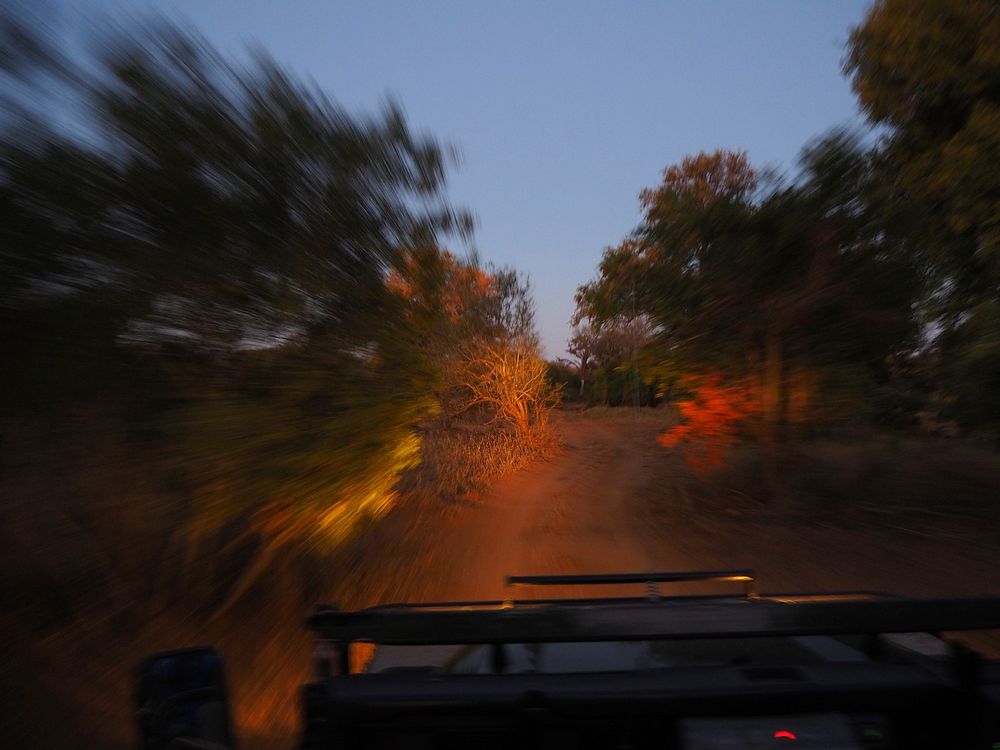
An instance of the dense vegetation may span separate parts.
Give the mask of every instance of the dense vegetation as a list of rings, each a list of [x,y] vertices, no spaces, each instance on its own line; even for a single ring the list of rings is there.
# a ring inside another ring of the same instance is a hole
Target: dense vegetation
[[[596,279],[579,289],[571,350],[575,373],[592,401],[627,402],[621,395],[608,399],[607,383],[623,375],[681,401],[684,420],[663,438],[665,443],[706,441],[708,454],[718,456],[718,445],[743,435],[770,449],[793,438],[839,434],[858,425],[982,428],[1000,424],[1000,340],[996,234],[1000,212],[1000,178],[993,166],[1000,136],[998,18],[992,3],[915,3],[887,0],[877,2],[851,36],[845,65],[864,111],[880,129],[875,137],[836,129],[805,147],[796,174],[789,179],[753,167],[745,153],[727,150],[696,154],[665,170],[662,184],[640,194],[644,220],[623,242],[606,250]],[[620,345],[629,325],[644,333]]]
[[[53,607],[74,610],[77,576],[122,603],[158,605],[181,593],[187,606],[218,612],[232,604],[279,561],[332,549],[390,509],[404,475],[407,487],[449,494],[473,488],[478,475],[511,466],[544,442],[544,416],[553,395],[543,379],[528,284],[512,269],[481,268],[442,250],[442,241],[471,232],[470,217],[450,207],[444,194],[448,150],[430,137],[413,133],[395,104],[373,117],[354,117],[262,56],[247,64],[226,61],[199,38],[164,24],[101,39],[104,52],[89,66],[73,64],[13,16],[4,20],[5,115],[0,123],[1,334],[5,343],[2,407],[6,494],[25,501],[5,504],[3,554],[21,573],[4,579],[14,593],[45,592]],[[68,578],[55,560],[57,547],[79,548],[77,574]]]

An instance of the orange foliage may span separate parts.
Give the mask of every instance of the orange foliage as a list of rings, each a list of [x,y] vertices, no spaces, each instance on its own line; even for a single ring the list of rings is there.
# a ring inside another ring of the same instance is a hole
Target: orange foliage
[[[713,375],[700,378],[688,378],[684,384],[693,394],[693,398],[678,404],[682,421],[657,438],[664,447],[673,448],[682,443],[691,444],[693,449],[686,453],[686,460],[696,473],[704,475],[721,465],[729,448],[736,443],[739,438],[743,421],[760,411],[760,402],[755,388],[745,381],[734,381],[724,382],[720,375]]]
[[[754,190],[758,183],[757,175],[751,166],[746,153],[719,149],[712,153],[702,152],[694,156],[685,157],[681,164],[668,167],[663,174],[663,183],[657,188],[643,190],[640,194],[640,201],[647,214],[647,221],[670,220],[677,209],[676,204],[677,199],[689,200],[699,206],[705,207],[722,200],[742,199]]]
[[[491,293],[492,275],[456,258],[452,253],[434,248],[423,248],[408,251],[403,257],[398,268],[391,271],[387,279],[388,288],[421,310],[440,309],[449,320],[457,320],[468,314],[478,301]]]

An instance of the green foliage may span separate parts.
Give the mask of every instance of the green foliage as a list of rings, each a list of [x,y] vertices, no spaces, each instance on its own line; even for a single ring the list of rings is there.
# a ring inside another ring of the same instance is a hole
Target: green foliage
[[[260,541],[260,560],[294,540],[328,545],[389,507],[399,475],[419,460],[418,424],[435,414],[436,365],[423,347],[427,324],[386,282],[409,248],[434,245],[441,233],[469,230],[467,217],[451,209],[444,198],[445,152],[435,140],[411,133],[398,107],[389,104],[377,117],[351,117],[313,87],[301,84],[261,55],[248,64],[230,63],[192,34],[161,23],[132,34],[109,35],[98,61],[70,68],[52,55],[31,54],[30,29],[19,36],[22,54],[7,56],[1,74],[18,76],[25,102],[0,121],[0,206],[6,212],[0,249],[0,302],[5,350],[3,411],[14,414],[36,411],[43,403],[57,418],[66,403],[100,398],[121,404],[129,422],[119,428],[145,436],[132,460],[150,462],[162,485],[184,490],[178,506],[192,537],[235,528]],[[77,121],[66,129],[52,110],[32,110],[32,103],[55,95],[73,101]]]
[[[655,347],[660,352],[648,359],[669,369],[682,360],[687,368],[722,370],[733,376],[752,374],[761,377],[764,420],[777,424],[788,422],[793,372],[804,369],[818,373],[810,396],[818,415],[825,371],[831,386],[838,368],[850,362],[878,370],[885,355],[905,342],[912,330],[910,307],[919,282],[911,260],[891,242],[874,212],[875,180],[871,158],[849,134],[835,133],[804,150],[799,177],[789,185],[772,179],[764,187],[744,156],[725,151],[699,155],[667,170],[661,187],[643,193],[645,220],[629,239],[604,254],[598,279],[579,290],[578,315],[592,317],[598,326],[619,316],[645,314],[658,332]]]
[[[954,401],[953,410],[960,422],[971,427],[1000,424],[1000,301],[982,302],[971,310],[967,319],[948,336],[942,347],[949,365],[947,369]]]
[[[593,375],[589,401],[593,404],[602,404],[610,406],[650,406],[655,404],[657,397],[657,383],[648,381],[641,370],[633,363],[626,362],[613,366],[605,366],[598,369]]]
[[[576,358],[575,367],[579,383],[578,394],[592,404],[599,403],[607,405],[653,405],[662,397],[665,383],[660,381],[659,374],[660,365],[650,345],[654,336],[654,328],[646,315],[633,316],[619,315],[595,322],[584,315],[584,306],[578,306],[573,333],[568,345],[568,351]]]
[[[178,343],[182,349],[229,353],[250,341],[262,344],[290,336],[335,330],[347,345],[365,340],[363,318],[379,305],[385,275],[403,246],[457,225],[461,219],[442,202],[444,159],[437,143],[410,134],[399,110],[391,106],[379,118],[353,120],[318,92],[297,83],[265,58],[245,70],[226,63],[201,41],[166,26],[133,38],[112,38],[99,68],[87,81],[62,83],[82,89],[88,138],[50,126],[26,132],[18,122],[6,122],[0,145],[0,201],[10,209],[4,241],[4,302],[13,308],[43,311],[80,298],[94,298],[112,320],[96,318],[92,333],[110,346],[122,339],[151,347]]]
[[[873,123],[888,127],[883,165],[903,200],[915,203],[914,230],[921,232],[940,271],[962,287],[954,290],[959,297],[972,292],[995,294],[1000,276],[1000,179],[994,166],[1000,153],[1000,108],[995,85],[1000,75],[1000,17],[993,2],[985,0],[951,3],[943,0],[915,3],[899,0],[879,0],[851,35],[846,66],[861,105]]]
[[[175,393],[172,405],[157,415],[169,447],[177,453],[172,467],[185,485],[195,488],[197,515],[206,522],[225,521],[276,504],[302,519],[306,537],[320,544],[337,543],[368,517],[381,515],[389,507],[399,475],[419,461],[418,423],[435,413],[436,406],[431,394],[431,373],[409,341],[398,342],[399,329],[385,330],[376,355],[345,358],[337,351],[324,351],[318,343],[301,352],[285,352],[279,363],[267,362],[267,355],[250,358],[232,370],[214,372],[219,385]]]
[[[1000,176],[995,167],[1000,154],[1000,109],[995,82],[1000,78],[1000,19],[994,2],[980,0],[958,3],[879,0],[851,35],[845,67],[868,119],[886,129],[878,166],[887,207],[899,221],[897,236],[921,257],[932,292],[922,303],[923,313],[942,333],[942,386],[955,402],[955,415],[970,426],[996,420],[1000,388],[992,374],[995,370],[995,328],[986,321],[1000,297]]]
[[[547,379],[551,386],[558,389],[563,395],[566,400],[574,399],[580,394],[580,377],[578,368],[563,360],[547,362]]]
[[[531,456],[549,438],[542,428],[550,394],[538,354],[529,284],[512,269],[482,269],[439,249],[442,235],[468,232],[471,223],[444,200],[445,152],[435,140],[413,134],[393,104],[376,117],[350,117],[315,88],[300,84],[262,55],[245,65],[228,62],[201,40],[166,24],[109,37],[93,66],[67,67],[57,56],[35,54],[27,30],[18,36],[23,54],[4,56],[0,74],[17,75],[30,94],[0,122],[0,204],[7,212],[0,252],[5,361],[3,410],[19,417],[45,404],[56,422],[77,402],[102,402],[115,406],[112,432],[136,435],[131,454],[115,460],[147,469],[166,501],[154,508],[146,497],[123,495],[117,502],[137,504],[165,525],[147,575],[172,578],[198,563],[197,590],[185,592],[220,611],[234,603],[274,564],[329,549],[386,512],[404,475],[441,489],[481,481]],[[477,396],[476,420],[501,417],[518,429],[485,428],[463,442],[440,437],[448,428],[434,417],[466,407]],[[50,94],[75,101],[76,127],[65,130],[49,111],[32,106]],[[107,523],[104,496],[83,501],[81,515]],[[474,370],[475,362],[500,363],[501,370]],[[510,363],[527,378],[505,380]],[[422,457],[431,459],[424,472],[414,472]],[[96,424],[85,424],[78,434],[93,434]],[[421,449],[422,434],[437,441]]]

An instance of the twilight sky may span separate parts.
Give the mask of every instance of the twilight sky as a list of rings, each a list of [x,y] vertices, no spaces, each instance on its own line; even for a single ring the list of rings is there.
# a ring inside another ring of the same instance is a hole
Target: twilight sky
[[[754,165],[791,168],[803,144],[833,126],[860,122],[852,93],[839,68],[849,27],[862,20],[868,0],[682,0],[655,2],[536,2],[333,0],[53,0],[65,23],[161,13],[190,23],[224,52],[240,55],[248,44],[259,43],[287,68],[313,80],[350,111],[375,110],[388,95],[401,102],[414,129],[428,131],[460,148],[462,162],[449,181],[452,202],[473,210],[479,222],[474,244],[484,259],[513,266],[529,275],[533,285],[543,343],[548,357],[563,355],[575,288],[593,276],[603,248],[617,243],[639,220],[637,192],[658,182],[663,168],[699,151],[723,147],[747,150]]]

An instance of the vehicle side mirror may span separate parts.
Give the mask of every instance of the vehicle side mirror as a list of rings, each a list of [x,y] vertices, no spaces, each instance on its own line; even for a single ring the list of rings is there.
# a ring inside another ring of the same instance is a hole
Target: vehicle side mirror
[[[203,748],[207,750],[231,750],[235,745],[231,727],[230,712],[224,677],[223,659],[213,648],[198,647],[153,655],[144,660],[138,669],[135,705],[142,750],[180,750],[184,748]]]

